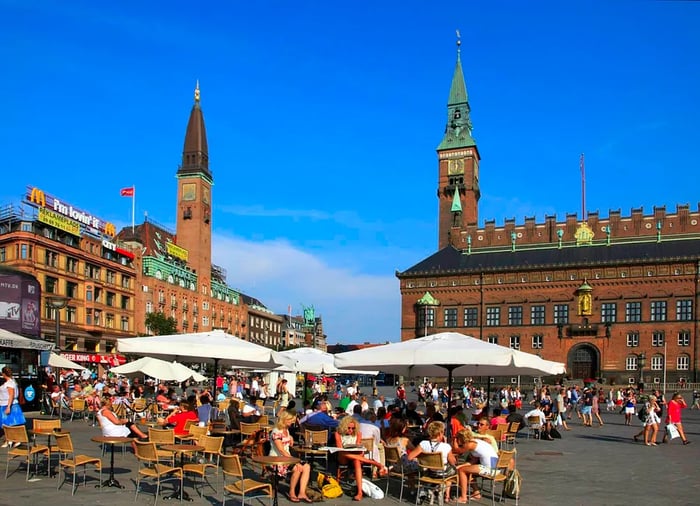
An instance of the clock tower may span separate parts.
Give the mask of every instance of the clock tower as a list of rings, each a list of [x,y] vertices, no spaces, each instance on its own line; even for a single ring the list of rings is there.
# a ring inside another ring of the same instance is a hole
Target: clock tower
[[[457,39],[457,59],[447,106],[447,122],[444,136],[437,149],[439,166],[437,195],[439,200],[439,250],[451,244],[460,250],[466,246],[462,232],[466,231],[468,226],[476,227],[478,216],[478,201],[480,197],[479,180],[479,164],[480,158],[476,143],[472,136],[472,124],[470,118],[470,108],[461,63],[460,52],[461,40]]]
[[[198,283],[197,291],[208,298],[211,285],[211,188],[213,184],[213,176],[209,169],[208,150],[204,119],[200,104],[200,96],[199,83],[197,82],[194,97],[194,104],[191,110],[186,132],[181,165],[177,172],[178,185],[176,239],[177,245],[188,251],[188,265],[196,271]]]

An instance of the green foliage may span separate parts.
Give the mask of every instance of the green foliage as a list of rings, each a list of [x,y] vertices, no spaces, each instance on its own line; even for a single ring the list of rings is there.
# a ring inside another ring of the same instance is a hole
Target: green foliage
[[[151,312],[146,315],[145,322],[148,329],[155,335],[168,335],[177,333],[177,321],[172,317],[167,317],[161,312]]]

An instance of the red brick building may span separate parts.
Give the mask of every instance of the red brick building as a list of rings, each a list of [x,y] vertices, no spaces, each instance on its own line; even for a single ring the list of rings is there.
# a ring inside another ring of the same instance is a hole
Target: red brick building
[[[405,340],[450,329],[566,363],[571,378],[603,377],[617,383],[662,382],[666,373],[667,381],[698,381],[698,305],[700,301],[700,211],[681,204],[671,213],[661,206],[646,214],[642,209],[632,209],[629,216],[611,210],[606,218],[590,211],[584,218],[571,213],[562,221],[551,215],[538,224],[533,216],[520,223],[508,219],[501,228],[488,220],[483,228],[478,228],[479,176],[480,154],[471,133],[470,108],[458,52],[447,108],[448,116],[444,138],[438,147],[438,251],[405,271],[398,273],[402,302],[401,337]]]

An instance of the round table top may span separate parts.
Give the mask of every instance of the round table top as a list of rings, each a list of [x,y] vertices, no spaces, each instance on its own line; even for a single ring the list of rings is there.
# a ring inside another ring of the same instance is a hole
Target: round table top
[[[135,438],[130,437],[110,436],[96,436],[91,438],[91,441],[101,443],[107,443],[116,444],[132,442]]]
[[[222,429],[218,430],[216,429],[212,429],[214,430],[210,430],[211,434],[218,434],[227,435],[240,434],[240,430],[236,429]]]
[[[193,452],[202,451],[205,449],[204,446],[199,445],[187,444],[170,444],[166,445],[162,445],[159,447],[163,450],[183,453],[188,452]]]
[[[267,465],[289,465],[299,463],[300,459],[295,457],[279,456],[253,456],[252,459],[254,462]]]
[[[293,446],[291,451],[296,451],[301,453],[312,454],[324,454],[328,453],[328,449],[322,449],[322,446],[315,446],[317,447],[309,446]]]

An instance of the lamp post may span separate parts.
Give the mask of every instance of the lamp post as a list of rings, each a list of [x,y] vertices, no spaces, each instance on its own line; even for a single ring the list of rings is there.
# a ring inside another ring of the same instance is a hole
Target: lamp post
[[[644,381],[643,372],[644,367],[646,364],[646,355],[643,351],[638,357],[638,361],[640,369],[640,389],[643,389],[643,385]]]
[[[46,299],[47,305],[53,309],[55,314],[55,347],[57,351],[60,350],[60,310],[66,307],[71,298],[63,296],[55,295],[51,296],[47,296]]]

